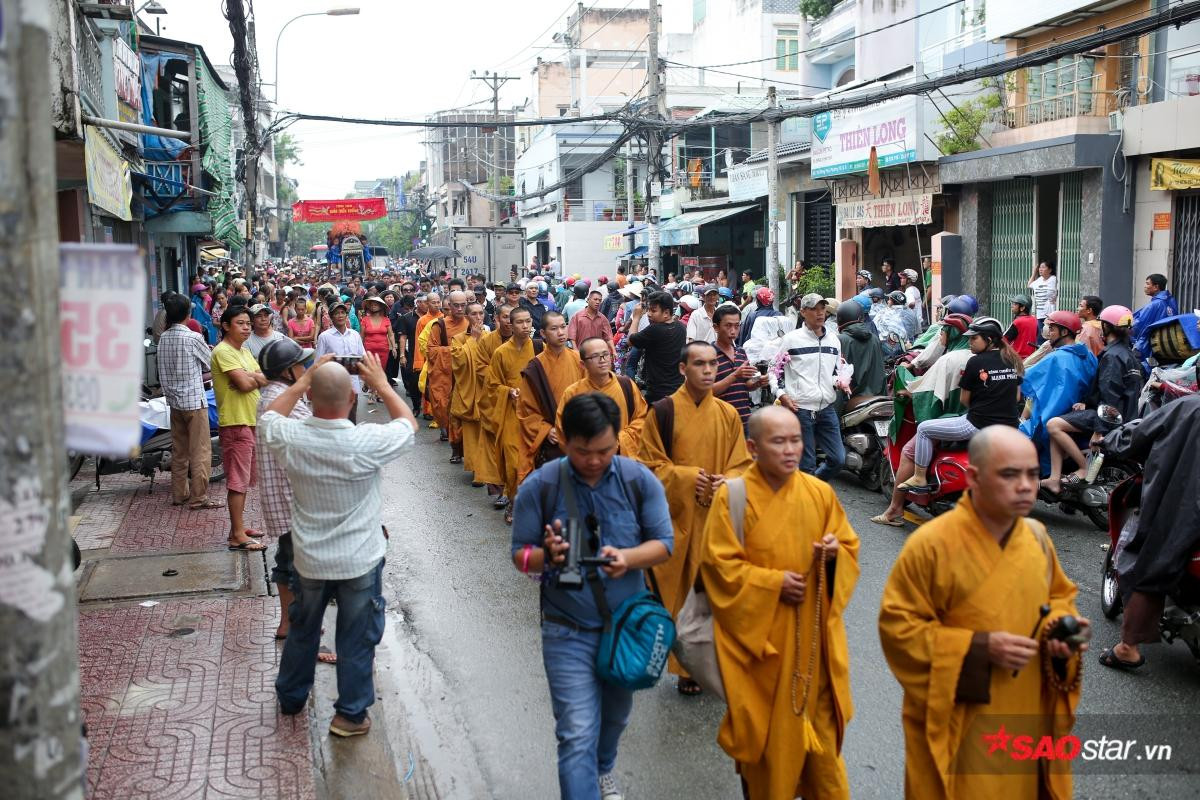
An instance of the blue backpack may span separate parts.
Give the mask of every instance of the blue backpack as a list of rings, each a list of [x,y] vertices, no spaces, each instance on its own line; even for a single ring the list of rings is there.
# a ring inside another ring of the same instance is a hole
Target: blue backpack
[[[623,601],[614,611],[610,610],[597,569],[588,570],[587,581],[603,621],[603,627],[596,659],[597,674],[606,682],[630,690],[650,688],[656,684],[664,669],[676,635],[673,619],[662,603],[659,588],[652,569],[646,570],[653,591],[642,590]],[[568,517],[578,517],[578,508],[573,487],[567,471],[567,458],[561,457],[559,468],[559,481],[562,486]],[[618,470],[626,496],[630,495],[624,462],[618,460]],[[640,512],[641,497],[634,491],[635,512]]]

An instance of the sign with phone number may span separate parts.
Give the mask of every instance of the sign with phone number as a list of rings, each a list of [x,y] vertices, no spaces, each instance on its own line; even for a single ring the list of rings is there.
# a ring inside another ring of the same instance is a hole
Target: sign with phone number
[[[68,243],[60,245],[60,334],[66,447],[76,452],[112,456],[127,456],[141,441],[139,402],[145,362],[143,344],[143,299],[146,295],[146,275],[139,249],[135,245]]]

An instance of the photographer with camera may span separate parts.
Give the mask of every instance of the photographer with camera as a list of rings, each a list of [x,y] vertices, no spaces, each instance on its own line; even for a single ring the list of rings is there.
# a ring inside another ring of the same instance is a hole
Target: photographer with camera
[[[327,354],[333,354],[337,360],[350,374],[356,399],[361,390],[361,381],[358,375],[357,363],[365,354],[365,347],[360,334],[349,326],[349,305],[341,300],[332,304],[329,308],[331,327],[320,334],[316,342],[315,353],[318,358]],[[356,424],[358,402],[351,406],[348,419]]]
[[[542,576],[540,597],[543,656],[556,723],[559,783],[562,798],[621,799],[613,774],[619,741],[632,709],[633,690],[602,679],[597,657],[611,621],[620,618],[622,609],[645,593],[642,571],[668,560],[673,544],[672,524],[663,488],[652,472],[634,460],[617,455],[621,413],[614,400],[598,392],[574,396],[562,410],[562,447],[566,455],[537,469],[524,481],[516,498],[512,542],[512,562],[523,573]],[[658,670],[665,662],[665,649],[659,655]]]

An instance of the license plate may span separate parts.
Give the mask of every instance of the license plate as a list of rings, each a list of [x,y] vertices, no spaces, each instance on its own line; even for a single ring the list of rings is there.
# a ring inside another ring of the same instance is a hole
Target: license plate
[[[877,435],[882,437],[889,435],[890,421],[884,420],[873,420],[873,422]]]

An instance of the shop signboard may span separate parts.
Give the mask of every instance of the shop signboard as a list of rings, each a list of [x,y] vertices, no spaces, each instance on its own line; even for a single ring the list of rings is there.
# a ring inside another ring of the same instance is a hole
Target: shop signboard
[[[610,235],[604,237],[603,249],[607,251],[619,251],[623,249],[624,234],[619,233]]]
[[[1150,190],[1187,190],[1200,188],[1200,160],[1180,159],[1165,159],[1155,158],[1151,160],[1150,179]]]
[[[917,98],[904,97],[861,108],[822,112],[812,118],[811,172],[813,179],[867,171],[871,150],[875,149],[879,167],[915,162],[918,157],[919,129],[919,110]]]
[[[768,194],[768,184],[767,175],[769,166],[765,163],[747,164],[743,163],[730,168],[728,172],[728,184],[729,200],[734,201],[753,201]]]
[[[129,222],[132,218],[130,205],[132,196],[130,166],[108,141],[100,130],[91,126],[84,126],[84,156],[88,199],[90,203],[113,217]]]
[[[863,228],[893,226],[908,226],[920,224],[928,224],[932,222],[931,214],[933,199],[933,194],[921,194],[921,195],[866,199],[837,205],[837,227],[842,228]]]
[[[140,56],[121,37],[113,38],[113,54],[115,87],[118,103],[118,117],[122,122],[141,123],[141,90],[140,79],[141,67]]]

